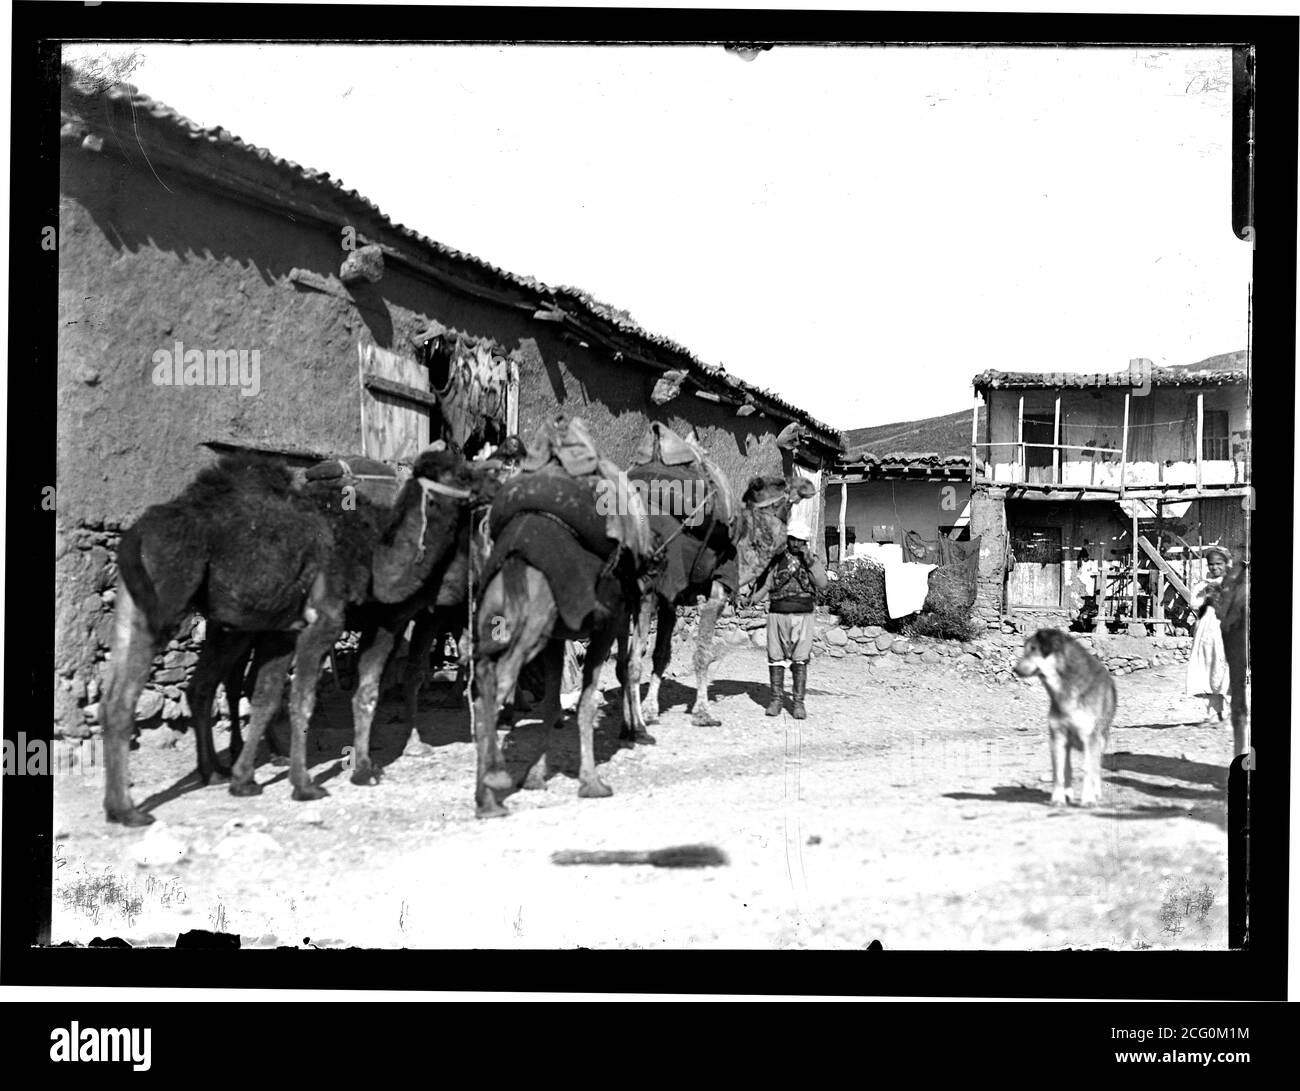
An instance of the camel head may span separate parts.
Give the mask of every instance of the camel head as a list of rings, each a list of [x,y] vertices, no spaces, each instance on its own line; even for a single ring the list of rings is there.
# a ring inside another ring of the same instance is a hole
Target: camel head
[[[375,596],[381,602],[400,602],[414,594],[456,546],[462,524],[468,519],[471,505],[489,477],[485,471],[468,462],[454,449],[434,447],[425,451],[416,460],[411,477],[402,488],[394,504],[386,527],[375,549],[373,563],[373,584]]]
[[[746,593],[771,560],[786,544],[786,527],[793,504],[815,495],[815,487],[805,479],[789,480],[777,475],[752,478],[742,497],[742,509],[738,518],[735,539],[738,551],[740,588],[742,595]]]

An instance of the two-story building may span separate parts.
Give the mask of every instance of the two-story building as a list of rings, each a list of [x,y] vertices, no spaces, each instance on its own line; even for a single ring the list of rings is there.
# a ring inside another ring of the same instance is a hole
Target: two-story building
[[[1095,623],[1141,622],[1145,627],[1179,626],[1185,619],[1188,586],[1202,575],[1201,552],[1209,544],[1221,544],[1245,561],[1251,507],[1249,361],[1244,349],[1185,366],[1154,368],[1141,359],[1117,373],[1036,373],[987,371],[975,376],[974,387],[985,403],[985,424],[981,435],[978,400],[971,427],[972,535],[983,534],[978,611],[986,619],[1022,611],[1095,619]]]

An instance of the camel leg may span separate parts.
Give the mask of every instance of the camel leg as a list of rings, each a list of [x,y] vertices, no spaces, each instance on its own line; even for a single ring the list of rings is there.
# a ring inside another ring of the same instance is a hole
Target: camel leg
[[[248,681],[251,708],[247,738],[232,768],[229,790],[232,795],[243,797],[261,794],[263,788],[254,780],[254,770],[260,741],[282,706],[285,683],[294,654],[295,646],[294,634],[289,633],[262,634],[256,645]]]
[[[379,773],[373,766],[370,756],[370,735],[374,716],[378,703],[382,675],[390,653],[396,641],[396,632],[381,626],[374,635],[370,644],[361,651],[358,667],[358,680],[352,703],[354,734],[351,781],[354,785],[368,786],[378,783]]]
[[[322,662],[343,631],[343,604],[326,599],[323,577],[317,579],[309,600],[309,614],[313,609],[316,617],[299,635],[293,658],[294,672],[290,696],[291,743],[290,764],[290,781],[293,786],[292,798],[296,801],[308,801],[323,798],[329,794],[324,788],[312,783],[306,761],[306,735],[316,700],[316,690]]]
[[[425,610],[417,617],[410,641],[403,686],[408,725],[414,731],[417,717],[419,693],[426,680],[429,656],[434,643],[441,631],[432,612]]]
[[[643,721],[647,726],[659,723],[659,710],[658,697],[661,684],[671,657],[671,640],[676,620],[676,611],[674,606],[665,600],[658,598],[656,637],[652,660],[652,673],[645,699],[641,704]]]
[[[632,655],[629,665],[637,680],[630,690],[632,723],[637,741],[653,744],[655,740],[646,730],[647,724],[643,708],[640,683],[649,654],[649,627],[655,608],[655,595],[647,594],[641,601],[631,627]]]
[[[642,600],[633,625],[620,627],[618,635],[617,665],[623,698],[623,721],[619,737],[621,742],[629,740],[633,743],[654,744],[656,739],[647,732],[642,710],[640,689],[648,632],[650,612],[653,607],[653,601]]]
[[[255,634],[231,631],[210,623],[189,689],[188,697],[191,715],[191,726],[195,735],[198,773],[201,783],[206,785],[217,779],[224,781],[230,777],[230,765],[218,762],[214,745],[211,725],[213,704],[218,683],[225,677],[229,693],[229,678],[237,672],[242,673]],[[234,691],[235,709],[231,724],[238,724],[238,700],[243,687],[241,678]]]
[[[597,773],[594,751],[594,724],[596,713],[596,699],[602,667],[614,642],[616,630],[613,626],[597,630],[592,634],[583,668],[584,678],[583,690],[578,705],[578,721],[580,741],[579,797],[584,798],[602,798],[612,795],[612,789],[602,782]],[[626,627],[627,619],[624,613],[613,623],[620,629]]]
[[[708,692],[709,681],[708,673],[712,658],[712,646],[715,624],[726,602],[726,592],[722,584],[715,581],[712,585],[710,595],[700,611],[694,662],[697,679],[697,694],[690,722],[696,726],[720,726],[721,721],[710,714]]]
[[[477,760],[475,801],[477,818],[504,817],[508,812],[498,799],[498,793],[509,789],[512,783],[503,765],[497,737],[496,720],[500,706],[498,695],[496,663],[487,658],[475,667],[478,693],[475,705],[476,722],[474,727]]]
[[[229,752],[232,763],[238,759],[243,748],[243,740],[241,730],[240,703],[245,690],[245,675],[250,662],[247,656],[237,659],[224,674],[222,683],[229,712],[230,732]]]
[[[562,716],[560,696],[565,648],[565,641],[552,638],[541,653],[546,683],[546,688],[541,705],[541,742],[537,758],[530,767],[523,784],[526,790],[545,790],[548,773],[547,750],[550,733]]]
[[[479,691],[476,707],[477,761],[476,804],[478,817],[495,817],[506,813],[496,794],[513,788],[513,782],[503,762],[497,738],[497,722],[504,695],[513,692],[523,665],[536,656],[549,639],[559,615],[544,575],[512,557],[484,589],[476,619],[476,675]]]
[[[148,678],[156,649],[161,640],[151,632],[144,614],[136,605],[124,583],[120,582],[116,594],[116,608],[112,652],[105,687],[103,708],[105,767],[105,809],[108,821],[131,826],[143,826],[154,822],[153,816],[135,807],[129,792],[129,748],[136,704]]]

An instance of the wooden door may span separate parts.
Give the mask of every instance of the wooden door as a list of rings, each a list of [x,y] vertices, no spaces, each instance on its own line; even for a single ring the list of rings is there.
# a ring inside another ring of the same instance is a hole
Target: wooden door
[[[1007,595],[1009,606],[1058,607],[1062,605],[1062,533],[1060,527],[1031,527],[1011,529],[1011,545],[1015,564],[1008,576]]]
[[[369,457],[387,461],[411,463],[430,442],[430,418],[438,400],[428,389],[428,374],[416,359],[364,343],[359,345],[362,407],[362,453]]]

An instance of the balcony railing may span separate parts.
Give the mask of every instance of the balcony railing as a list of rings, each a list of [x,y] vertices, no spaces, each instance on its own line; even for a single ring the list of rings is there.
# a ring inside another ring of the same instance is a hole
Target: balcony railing
[[[1176,460],[1131,457],[1129,416],[1130,394],[1125,394],[1120,448],[1062,442],[1061,398],[1058,391],[1052,423],[1053,443],[1025,440],[1024,396],[1019,397],[1016,440],[978,441],[978,399],[972,413],[971,454],[972,483],[1114,493],[1121,497],[1129,490],[1195,492],[1207,491],[1219,495],[1243,494],[1249,491],[1250,473],[1248,449],[1243,458],[1233,458],[1229,437],[1204,435],[1204,394],[1197,392],[1195,458]],[[1050,452],[1050,462],[1046,456],[1030,465],[1031,452]],[[1010,459],[998,460],[997,454],[1010,451]]]

